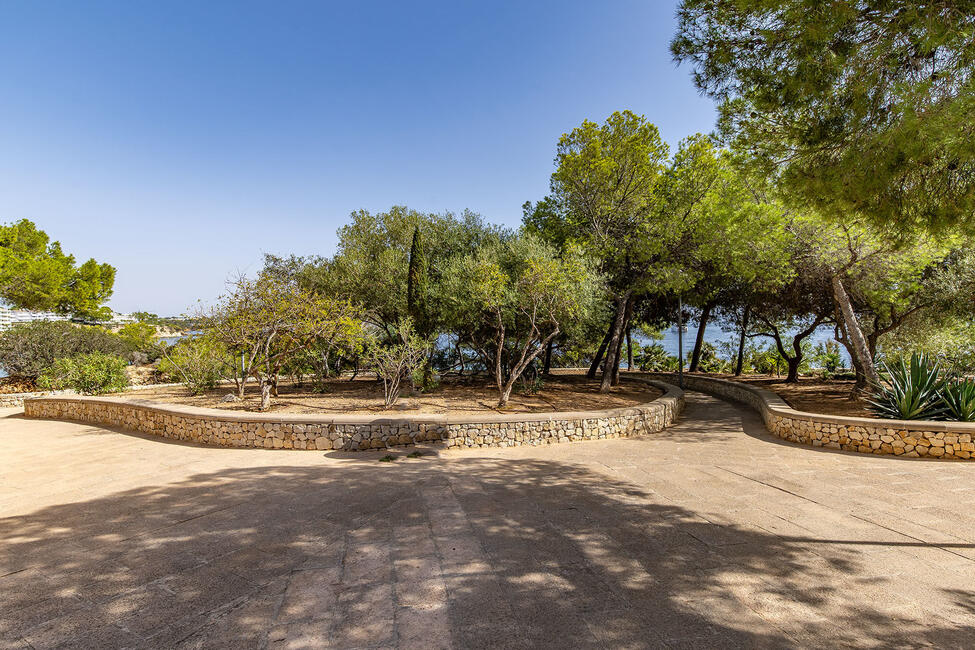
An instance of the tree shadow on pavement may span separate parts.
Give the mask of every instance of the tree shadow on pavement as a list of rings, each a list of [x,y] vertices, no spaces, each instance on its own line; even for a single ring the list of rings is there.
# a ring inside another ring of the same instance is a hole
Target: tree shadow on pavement
[[[337,466],[230,469],[87,501],[54,506],[0,522],[0,645],[16,647],[408,647],[787,647],[819,645],[970,647],[975,634],[972,590],[933,593],[923,607],[887,598],[883,576],[860,574],[861,551],[845,545],[825,545],[707,521],[690,510],[663,503],[635,486],[571,464],[547,461],[471,458],[419,459],[380,464],[364,460]]]

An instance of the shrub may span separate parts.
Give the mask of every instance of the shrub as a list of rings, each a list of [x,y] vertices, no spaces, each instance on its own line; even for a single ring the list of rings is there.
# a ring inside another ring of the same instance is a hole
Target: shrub
[[[947,419],[968,422],[975,421],[975,382],[970,379],[962,379],[960,380],[951,380],[946,383],[942,391],[942,399]]]
[[[439,388],[441,381],[440,375],[434,372],[431,365],[421,362],[420,367],[413,371],[411,375],[411,382],[416,389],[423,393],[431,393]]]
[[[160,357],[161,347],[155,337],[156,329],[153,325],[139,322],[126,324],[118,330],[117,335],[121,340],[127,344],[131,351],[131,359],[137,364],[146,361],[154,361]]]
[[[639,368],[643,371],[655,372],[656,371],[673,371],[677,369],[678,361],[675,356],[668,355],[663,346],[657,343],[652,343],[642,347],[635,355],[635,360]]]
[[[698,368],[701,372],[710,373],[717,373],[726,372],[731,369],[731,363],[723,359],[719,356],[717,348],[712,344],[705,341],[702,345],[700,358]]]
[[[521,395],[532,396],[537,395],[544,387],[545,382],[541,374],[537,372],[523,374],[519,381],[519,385],[516,389]]]
[[[833,377],[842,364],[842,358],[839,348],[839,344],[835,341],[826,341],[818,344],[815,349],[813,360],[820,369],[823,379],[829,379]]]
[[[163,356],[159,364],[160,371],[184,384],[192,394],[199,395],[217,386],[229,367],[229,355],[221,346],[203,337],[183,339],[171,347],[163,350]]]
[[[15,325],[0,334],[0,366],[10,375],[36,379],[47,368],[51,367],[56,360],[94,352],[99,352],[122,357],[131,352],[131,347],[120,337],[97,327],[82,326],[67,322],[53,322],[38,321]]]
[[[84,394],[99,394],[124,390],[130,384],[125,369],[127,364],[121,357],[99,352],[92,352],[68,358],[57,359],[51,366],[45,369],[39,377],[38,384],[43,388],[58,390],[73,389]]]
[[[421,368],[429,349],[428,344],[419,337],[413,329],[411,322],[407,319],[397,327],[396,336],[399,341],[385,346],[375,341],[368,349],[365,356],[368,365],[382,379],[384,390],[384,403],[387,408],[394,405],[399,396],[403,380],[411,377],[414,372]]]
[[[936,361],[932,362],[926,355],[914,353],[908,363],[902,359],[889,364],[885,362],[881,362],[882,385],[874,386],[872,398],[867,400],[872,411],[881,417],[908,420],[924,420],[937,419],[946,413],[942,392],[946,382],[940,375],[940,366]]]

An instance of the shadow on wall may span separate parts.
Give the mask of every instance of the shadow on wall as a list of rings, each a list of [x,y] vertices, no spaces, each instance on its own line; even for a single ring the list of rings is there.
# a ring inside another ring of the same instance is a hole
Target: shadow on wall
[[[341,467],[236,469],[196,475],[182,481],[49,508],[0,521],[0,642],[24,638],[36,648],[72,640],[86,646],[253,647],[284,639],[299,647],[319,647],[323,637],[340,647],[408,644],[459,647],[786,647],[830,640],[831,644],[970,646],[975,628],[950,624],[958,612],[929,621],[892,621],[884,603],[870,596],[870,584],[850,584],[860,552],[847,547],[816,547],[808,542],[706,521],[686,509],[656,503],[639,488],[572,465],[557,462],[459,459],[444,462],[420,458],[389,465],[352,460]],[[970,616],[975,592],[955,591],[942,597]],[[781,617],[779,627],[768,623],[766,615]]]

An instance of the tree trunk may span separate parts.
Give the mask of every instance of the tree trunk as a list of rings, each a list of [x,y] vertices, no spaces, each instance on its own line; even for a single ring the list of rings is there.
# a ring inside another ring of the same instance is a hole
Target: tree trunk
[[[514,385],[514,381],[508,381],[500,390],[499,397],[498,408],[504,408],[507,404],[510,398],[511,393]]]
[[[631,372],[634,368],[634,358],[632,340],[632,328],[627,326],[626,333],[627,357],[627,370]]]
[[[261,396],[260,410],[265,411],[269,409],[271,401],[271,383],[262,376],[259,380],[259,385]]]
[[[612,328],[612,322],[611,322],[603,339],[594,356],[589,369],[586,376],[590,379],[595,378],[611,336]]]
[[[611,387],[614,373],[612,365],[614,361],[618,362],[617,351],[619,347],[625,320],[626,303],[629,296],[629,292],[626,293],[617,299],[613,322],[612,322],[603,362],[603,368],[600,388],[600,392],[607,392]]]
[[[522,350],[520,360],[512,367],[508,378],[503,387],[499,379],[498,385],[499,393],[498,409],[505,407],[509,400],[514,385],[518,378],[521,377],[524,371],[542,352],[555,338],[559,333],[558,328],[543,340],[539,342],[539,345],[534,351],[529,353],[532,341],[529,338]]]
[[[689,368],[689,372],[696,372],[699,366],[704,340],[705,332],[712,308],[712,303],[707,303],[702,309],[698,330],[696,336],[695,343]]]
[[[746,305],[743,312],[743,316],[742,325],[734,374],[736,376],[740,376],[743,370],[744,352],[745,345],[748,328],[750,312],[750,306]]]
[[[846,335],[850,342],[851,357],[856,361],[863,373],[866,382],[873,384],[879,383],[879,378],[865,338],[853,310],[852,304],[839,275],[834,275],[831,280],[833,295],[843,321]]]
[[[632,313],[633,304],[631,300],[627,300],[626,306],[624,312],[624,317],[621,334],[617,343],[612,368],[612,378],[611,382],[612,386],[617,386],[620,381],[620,369],[622,358],[624,339],[622,332],[628,332]]]
[[[799,368],[803,359],[801,354],[794,357],[786,357],[788,368],[786,383],[798,383],[799,379]]]
[[[544,358],[543,369],[543,375],[548,376],[551,372],[551,367],[554,344],[554,339],[547,345]]]

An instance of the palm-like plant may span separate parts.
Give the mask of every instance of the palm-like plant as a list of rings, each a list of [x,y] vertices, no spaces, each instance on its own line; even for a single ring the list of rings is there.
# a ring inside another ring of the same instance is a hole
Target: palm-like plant
[[[947,411],[942,395],[946,382],[941,376],[939,362],[930,360],[926,355],[914,353],[909,363],[901,359],[891,364],[881,363],[882,383],[873,387],[872,399],[867,400],[871,410],[881,417],[906,420],[929,420],[942,418]]]
[[[968,422],[975,421],[975,381],[966,378],[946,383],[942,391],[942,397],[947,419]]]

